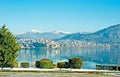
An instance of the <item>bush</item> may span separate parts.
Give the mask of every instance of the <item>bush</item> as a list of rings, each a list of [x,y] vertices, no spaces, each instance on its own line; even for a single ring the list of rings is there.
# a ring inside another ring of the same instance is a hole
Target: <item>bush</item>
[[[29,63],[27,62],[23,62],[22,64],[21,62],[21,67],[26,68],[30,67],[29,66]]]
[[[51,60],[47,59],[42,59],[40,62],[40,68],[47,68],[45,69],[53,68],[53,62]]]
[[[72,58],[70,59],[69,60],[69,67],[72,68],[78,69],[81,68],[82,64],[82,59],[80,58]]]
[[[12,62],[11,67],[11,68],[16,67],[14,68],[18,68],[18,62]]]
[[[53,64],[53,68],[57,68],[57,64]]]
[[[58,68],[69,68],[69,63],[67,62],[61,62],[57,63]]]
[[[3,67],[11,67],[11,65],[9,64],[4,64]]]
[[[35,64],[36,67],[39,68],[40,68],[40,61],[36,61]]]
[[[13,63],[5,64],[4,63],[3,67],[12,67],[10,68],[16,67],[17,69],[18,65],[18,62],[11,62]]]

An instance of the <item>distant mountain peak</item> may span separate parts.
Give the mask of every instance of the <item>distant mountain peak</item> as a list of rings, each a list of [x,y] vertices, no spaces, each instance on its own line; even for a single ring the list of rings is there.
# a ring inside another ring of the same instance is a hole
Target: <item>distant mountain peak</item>
[[[58,33],[70,34],[72,34],[72,32],[67,32],[63,31],[59,30],[61,31],[54,31],[52,32],[57,34]]]
[[[29,31],[17,33],[15,34],[17,35],[30,33],[42,33],[42,31],[38,30],[31,30]]]
[[[113,25],[109,27],[103,29],[96,32],[95,33],[99,34],[104,32],[107,31],[107,32],[111,31],[119,31],[120,29],[120,24],[115,24],[117,25]],[[109,30],[110,31],[108,31],[108,30]]]
[[[119,27],[120,29],[120,24],[118,24],[114,25],[107,28],[118,28]]]
[[[24,32],[17,34],[18,39],[19,38],[23,38],[36,39],[40,39],[44,38],[45,40],[49,40],[56,39],[60,38],[66,35],[68,35],[62,32],[64,31],[60,32],[55,31],[57,32],[42,32],[38,30],[30,30],[32,31]]]
[[[33,29],[35,30],[31,30],[30,32],[37,33],[42,33],[42,31],[37,30]]]
[[[26,34],[26,32],[22,32],[20,33],[15,33],[15,35]]]

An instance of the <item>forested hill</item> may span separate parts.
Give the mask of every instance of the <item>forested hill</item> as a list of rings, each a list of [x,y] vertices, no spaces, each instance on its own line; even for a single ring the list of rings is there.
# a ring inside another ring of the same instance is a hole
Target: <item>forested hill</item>
[[[56,40],[56,41],[65,40],[69,40],[67,39],[72,40],[77,40],[90,42],[101,43],[117,44],[120,44],[120,24],[116,24],[118,25],[114,25],[104,29],[98,31],[93,33],[86,34],[76,33],[67,35],[61,38]]]

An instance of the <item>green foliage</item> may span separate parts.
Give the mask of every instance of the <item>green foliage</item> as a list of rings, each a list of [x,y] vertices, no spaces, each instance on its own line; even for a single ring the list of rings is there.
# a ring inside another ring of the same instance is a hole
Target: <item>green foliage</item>
[[[16,67],[14,68],[18,68],[18,62],[12,62],[11,67],[11,68]]]
[[[73,58],[69,59],[69,64],[70,68],[74,68],[77,69],[81,68],[82,64],[82,59],[80,58]]]
[[[4,64],[4,67],[11,67],[11,65],[9,64]]]
[[[51,60],[47,59],[42,59],[40,62],[40,68],[47,68],[45,69],[53,68],[53,62]]]
[[[35,64],[36,67],[39,68],[40,68],[40,61],[36,61]]]
[[[53,68],[57,68],[57,64],[53,64]]]
[[[21,62],[21,67],[26,68],[30,67],[29,66],[29,63],[27,62],[23,62],[22,64]]]
[[[67,62],[59,62],[58,64],[57,62],[57,67],[60,68],[69,68],[69,63]]]
[[[17,69],[18,65],[18,62],[13,62],[10,64],[4,64],[4,67],[12,67],[10,68],[16,67]]]
[[[3,25],[0,29],[0,66],[3,68],[5,66],[11,65],[13,61],[14,62],[15,62],[18,55],[18,50],[20,50],[20,47],[17,42],[16,39],[12,33],[7,29],[5,25]]]

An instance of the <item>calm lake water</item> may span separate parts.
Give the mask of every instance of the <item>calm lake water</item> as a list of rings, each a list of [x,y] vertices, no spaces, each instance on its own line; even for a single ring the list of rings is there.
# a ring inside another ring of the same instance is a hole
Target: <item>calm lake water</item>
[[[68,61],[69,58],[77,58],[75,57],[82,58],[83,60],[83,64],[82,68],[85,69],[95,69],[96,64],[111,64],[120,65],[120,48],[118,47],[111,47],[110,49],[108,48],[89,48],[73,49],[50,49],[52,50],[48,49],[50,50],[44,49],[32,49],[30,50],[26,49],[22,49],[19,53],[19,55],[17,59],[19,63],[24,62],[28,62],[30,63],[30,67],[35,67],[34,65],[35,61],[42,60],[40,59],[46,58],[50,59],[55,63],[64,61]]]

